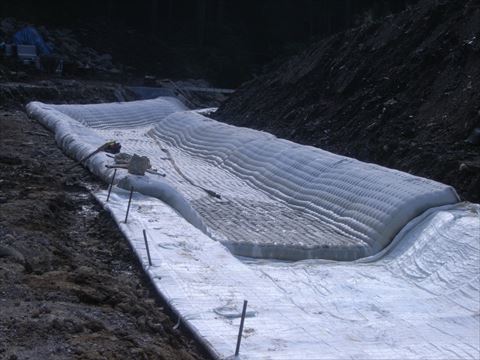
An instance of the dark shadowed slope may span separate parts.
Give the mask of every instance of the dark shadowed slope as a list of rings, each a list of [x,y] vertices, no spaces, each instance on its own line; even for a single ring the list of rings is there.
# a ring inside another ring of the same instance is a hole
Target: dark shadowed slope
[[[424,0],[414,7],[395,16],[388,17],[381,23],[369,24],[328,38],[314,45],[307,51],[288,60],[279,66],[241,87],[215,114],[216,118],[236,125],[265,130],[291,140],[320,147],[327,150],[427,177],[453,185],[465,199],[480,202],[480,147],[464,141],[480,123],[480,2],[464,0],[446,1]]]

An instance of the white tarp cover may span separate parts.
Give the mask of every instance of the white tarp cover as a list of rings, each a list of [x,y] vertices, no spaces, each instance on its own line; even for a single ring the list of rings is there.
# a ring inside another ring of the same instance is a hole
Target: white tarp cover
[[[480,205],[461,203],[428,210],[407,224],[382,251],[368,258],[349,263],[315,260],[284,262],[269,260],[238,260],[221,243],[209,237],[160,200],[135,193],[128,224],[123,223],[129,192],[114,187],[110,201],[105,203],[106,191],[97,191],[96,196],[110,211],[138,255],[146,265],[146,253],[141,229],[147,230],[153,265],[145,269],[158,290],[178,313],[185,323],[215,355],[221,358],[233,355],[243,299],[249,299],[249,310],[240,355],[246,359],[337,359],[352,358],[398,359],[421,358],[438,359],[480,358]],[[152,141],[163,147],[162,139],[149,135],[156,131],[154,124],[141,124],[124,132],[121,123],[97,128],[86,128],[53,107],[38,103],[30,103],[28,112],[56,132],[57,141],[71,155],[80,158],[112,137],[125,143],[128,151],[153,157]],[[168,149],[182,169],[197,181],[214,177],[200,185],[213,188],[222,194],[222,201],[239,192],[253,201],[262,194],[266,200],[273,197],[265,190],[243,194],[247,187],[235,172],[216,170],[214,166],[171,145]],[[104,164],[112,160],[98,154],[88,164],[91,170],[107,180]],[[206,196],[198,190],[182,191],[188,186],[179,180],[173,183],[192,203]],[[174,172],[166,164],[153,162],[155,166]],[[214,209],[213,206],[196,206],[203,217],[202,209]],[[442,196],[450,191],[436,184]],[[233,174],[219,181],[216,177]],[[261,232],[262,221],[255,225]],[[247,185],[254,188],[254,180]]]
[[[148,175],[144,180],[132,177],[120,184],[126,188],[133,186],[146,195],[160,194],[156,189],[169,188],[161,194],[174,194],[176,198],[168,202],[193,224],[223,243],[235,254],[243,256],[292,260],[315,258],[339,260],[352,260],[373,255],[385,247],[405,224],[431,207],[455,203],[458,198],[453,188],[430,180],[330,153],[319,149],[279,139],[267,133],[223,124],[185,109],[181,103],[170,98],[124,103],[92,105],[46,105],[32,102],[28,109],[39,118],[62,119],[63,126],[78,127],[79,123],[86,125],[80,133],[84,136],[81,146],[103,143],[107,138],[121,141],[123,151],[149,156],[153,164],[167,174],[165,180]],[[78,158],[86,152],[71,143],[77,132],[63,131],[67,136],[58,140],[65,149]],[[98,155],[87,165],[98,175],[106,177],[105,155]],[[204,188],[221,194],[221,200],[208,195]],[[89,137],[96,140],[85,141]]]

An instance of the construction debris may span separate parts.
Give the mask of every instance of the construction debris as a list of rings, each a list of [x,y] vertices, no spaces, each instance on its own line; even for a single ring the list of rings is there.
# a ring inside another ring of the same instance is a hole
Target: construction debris
[[[112,154],[116,154],[120,152],[121,147],[120,143],[119,143],[115,141],[110,141],[102,145],[94,151],[72,166],[67,169],[67,171],[69,171],[75,167],[79,165],[93,156],[98,153],[102,152],[106,152]]]
[[[48,29],[42,25],[35,28],[13,18],[0,19],[0,44],[2,41],[11,49],[10,44],[25,45],[34,45],[39,56],[44,70],[48,72],[58,71],[75,74],[86,74],[95,73],[118,74],[122,72],[121,67],[113,65],[113,57],[107,53],[99,53],[95,50],[80,43],[70,30],[66,29]]]
[[[143,176],[146,172],[162,176],[166,176],[165,174],[159,173],[156,169],[152,169],[151,163],[149,158],[145,156],[141,156],[134,154],[133,156],[127,153],[120,153],[114,156],[115,161],[115,165],[107,165],[106,168],[120,168],[127,169],[130,174]]]

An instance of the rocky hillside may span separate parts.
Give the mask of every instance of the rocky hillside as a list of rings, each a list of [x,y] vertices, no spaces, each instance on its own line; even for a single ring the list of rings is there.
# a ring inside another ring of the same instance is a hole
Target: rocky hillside
[[[332,36],[312,46],[306,51],[269,70],[261,76],[245,84],[221,106],[214,116],[218,119],[236,125],[257,128],[297,142],[313,145],[334,152],[431,178],[455,186],[463,199],[480,202],[480,148],[475,136],[471,136],[480,125],[480,2],[471,0],[423,0],[417,5],[397,15],[385,18],[382,23],[370,23],[349,31]]]

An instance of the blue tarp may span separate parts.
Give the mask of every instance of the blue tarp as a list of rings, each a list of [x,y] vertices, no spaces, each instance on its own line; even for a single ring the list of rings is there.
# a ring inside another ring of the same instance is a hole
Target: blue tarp
[[[14,44],[21,45],[32,45],[36,46],[38,54],[43,55],[47,55],[52,53],[52,51],[48,45],[45,42],[42,37],[39,33],[33,26],[28,26],[23,28],[14,34],[12,39]]]

